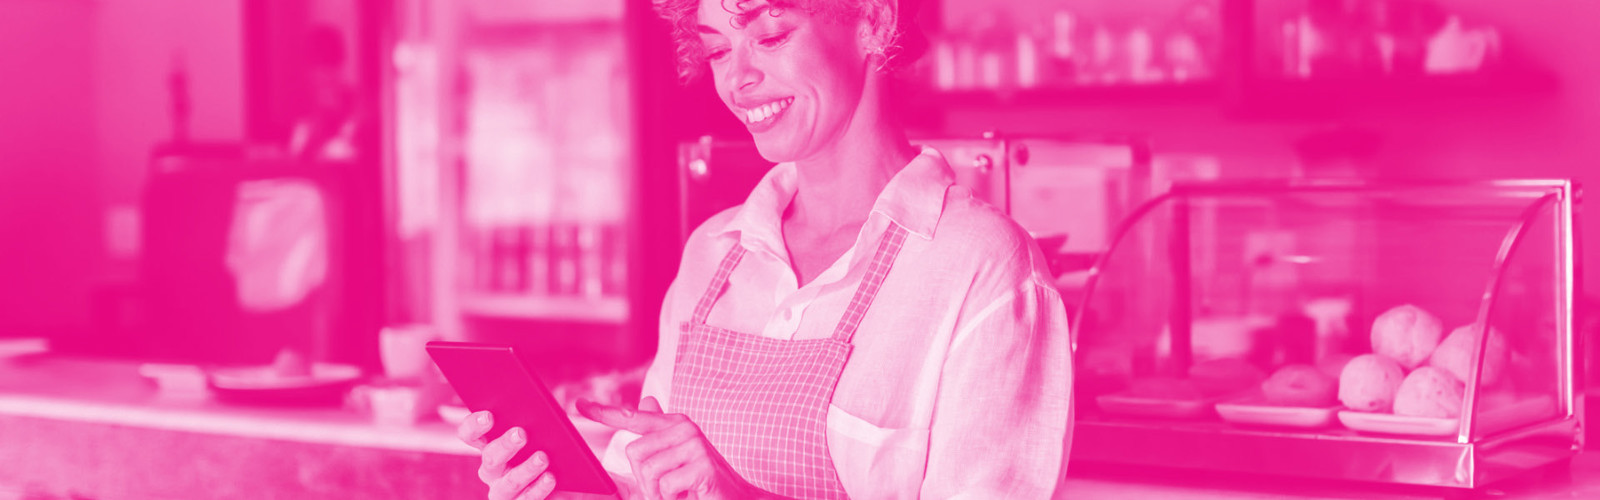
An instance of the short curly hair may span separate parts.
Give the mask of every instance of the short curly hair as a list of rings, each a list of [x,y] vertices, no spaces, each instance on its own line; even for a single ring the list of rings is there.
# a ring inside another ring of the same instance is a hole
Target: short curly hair
[[[914,63],[927,50],[927,39],[915,20],[921,0],[764,0],[770,15],[777,16],[787,9],[797,9],[832,20],[854,20],[867,2],[896,2],[898,14],[885,53],[888,58],[884,68],[887,72],[902,69]],[[652,0],[656,13],[670,25],[672,38],[674,42],[678,75],[681,82],[690,82],[705,72],[706,56],[697,31],[699,6],[702,1],[718,1],[730,12],[741,13],[752,0]],[[748,22],[736,16],[734,23]]]

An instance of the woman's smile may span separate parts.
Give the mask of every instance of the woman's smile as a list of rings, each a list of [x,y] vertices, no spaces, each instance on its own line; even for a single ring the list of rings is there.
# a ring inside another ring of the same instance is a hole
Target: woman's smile
[[[758,133],[771,129],[786,112],[794,101],[793,96],[769,101],[749,107],[741,106],[743,120],[752,133]]]

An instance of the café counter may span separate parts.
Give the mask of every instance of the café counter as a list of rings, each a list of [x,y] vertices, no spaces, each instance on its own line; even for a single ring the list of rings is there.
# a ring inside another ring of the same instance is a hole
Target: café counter
[[[476,478],[476,452],[455,439],[453,427],[435,417],[400,426],[376,424],[370,416],[345,408],[268,408],[222,404],[210,398],[170,398],[138,374],[140,362],[35,353],[10,356],[0,353],[0,499],[150,499],[173,498],[421,499],[484,498],[487,490]],[[1068,498],[1163,499],[1348,498],[1409,499],[1460,497],[1447,491],[1349,483],[1147,469],[1123,469],[1074,462],[1067,484]],[[1600,498],[1600,459],[1584,452],[1569,467],[1513,480],[1471,494],[1492,498]],[[591,436],[593,446],[603,446],[603,437]]]

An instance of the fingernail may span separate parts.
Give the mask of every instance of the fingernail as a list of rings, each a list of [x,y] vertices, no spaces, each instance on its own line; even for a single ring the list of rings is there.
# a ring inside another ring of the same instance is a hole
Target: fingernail
[[[635,412],[632,408],[622,407],[620,410],[624,416],[630,418],[634,416]]]
[[[491,421],[491,415],[487,412],[483,412],[478,415],[477,419],[479,424],[484,425],[489,425]]]
[[[513,443],[518,444],[523,443],[525,439],[524,432],[521,428],[517,428],[510,431],[510,437]]]
[[[531,457],[535,464],[541,467],[545,466],[548,464],[546,455],[542,452],[537,452]]]

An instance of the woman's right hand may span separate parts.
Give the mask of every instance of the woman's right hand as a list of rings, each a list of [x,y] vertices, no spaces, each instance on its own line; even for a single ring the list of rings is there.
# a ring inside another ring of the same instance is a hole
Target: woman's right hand
[[[514,427],[492,441],[485,441],[484,436],[493,426],[493,416],[486,411],[471,414],[458,428],[458,438],[481,452],[481,463],[477,477],[490,487],[488,498],[492,500],[543,500],[550,496],[556,484],[554,476],[548,472],[548,457],[543,451],[537,451],[521,464],[507,469],[507,462],[527,443],[526,430]]]

